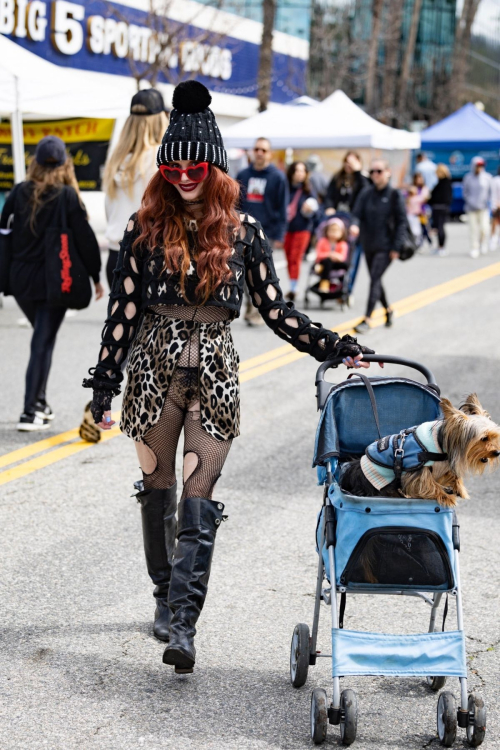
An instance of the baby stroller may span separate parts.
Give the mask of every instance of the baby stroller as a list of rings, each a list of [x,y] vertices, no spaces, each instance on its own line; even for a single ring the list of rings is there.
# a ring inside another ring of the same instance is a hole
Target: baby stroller
[[[309,270],[309,276],[305,292],[304,303],[305,308],[308,309],[310,305],[310,292],[318,296],[321,308],[328,300],[334,300],[338,302],[341,310],[350,305],[350,296],[354,281],[355,273],[359,264],[359,256],[357,263],[353,263],[354,256],[357,256],[356,243],[349,239],[349,254],[344,268],[333,272],[330,279],[330,287],[329,291],[322,291],[320,288],[320,280],[314,269],[318,260],[314,260]],[[348,229],[351,223],[349,214],[345,213],[338,213],[335,218],[340,218]]]
[[[327,656],[332,658],[333,696],[329,703],[324,688],[312,691],[310,726],[314,744],[325,741],[328,723],[339,725],[342,744],[349,745],[356,739],[358,707],[355,692],[347,687],[341,690],[340,679],[351,675],[422,676],[432,691],[442,690],[448,677],[457,677],[460,682],[460,698],[458,711],[451,691],[440,692],[437,705],[437,730],[442,746],[452,747],[458,727],[465,728],[469,744],[476,748],[485,737],[486,711],[481,696],[468,693],[459,562],[459,526],[455,511],[428,500],[353,496],[340,489],[342,462],[362,455],[367,445],[383,436],[397,433],[407,427],[441,418],[439,389],[431,372],[419,363],[390,356],[365,355],[367,361],[399,364],[419,371],[428,379],[425,385],[404,377],[367,377],[358,373],[336,386],[324,380],[326,370],[341,363],[339,359],[323,363],[318,370],[316,379],[318,406],[321,412],[315,443],[314,464],[317,468],[319,481],[326,488],[316,533],[319,556],[312,633],[304,622],[295,627],[291,643],[290,672],[292,685],[299,688],[306,683],[309,668],[321,657]],[[422,599],[430,608],[429,632],[407,635],[355,631],[343,628],[346,598],[355,595],[402,595]],[[316,651],[321,600],[331,607],[332,654],[326,655]],[[444,631],[449,596],[456,599],[457,628]],[[437,612],[444,598],[442,627],[436,627]],[[367,553],[371,553],[370,566],[366,565]]]

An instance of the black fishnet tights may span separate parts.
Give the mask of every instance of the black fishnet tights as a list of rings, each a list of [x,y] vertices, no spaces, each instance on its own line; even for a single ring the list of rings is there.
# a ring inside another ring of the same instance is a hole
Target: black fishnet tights
[[[220,475],[231,446],[232,440],[218,441],[202,428],[199,401],[198,378],[198,368],[177,366],[158,422],[144,437],[144,443],[152,452],[156,460],[156,468],[150,474],[143,472],[145,489],[163,489],[171,486],[176,482],[175,469],[175,461],[177,446],[182,428],[184,428],[184,484],[182,497],[203,497],[211,500],[215,484]]]

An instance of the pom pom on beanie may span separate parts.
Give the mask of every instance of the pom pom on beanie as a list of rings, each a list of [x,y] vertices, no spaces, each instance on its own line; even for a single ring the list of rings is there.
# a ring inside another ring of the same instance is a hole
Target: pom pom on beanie
[[[190,114],[202,112],[211,105],[212,98],[207,88],[199,82],[194,80],[179,83],[174,91],[172,102],[173,107],[181,113]]]

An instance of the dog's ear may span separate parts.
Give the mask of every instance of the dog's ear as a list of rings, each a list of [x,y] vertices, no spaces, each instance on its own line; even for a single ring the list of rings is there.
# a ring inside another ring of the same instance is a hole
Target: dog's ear
[[[442,398],[440,403],[443,413],[445,420],[450,418],[455,417],[465,418],[465,414],[461,411],[455,407],[453,405],[450,400],[446,398]]]
[[[483,408],[480,402],[476,393],[472,393],[467,396],[464,403],[460,406],[460,410],[466,414],[471,415],[479,415],[489,417],[489,415]]]

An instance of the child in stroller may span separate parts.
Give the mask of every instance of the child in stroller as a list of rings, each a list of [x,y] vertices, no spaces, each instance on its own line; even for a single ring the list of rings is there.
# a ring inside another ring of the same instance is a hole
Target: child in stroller
[[[328,219],[320,224],[317,233],[319,237],[316,247],[316,259],[310,272],[320,278],[306,289],[305,302],[307,307],[309,301],[307,293],[312,292],[319,296],[321,305],[327,300],[333,299],[339,301],[341,305],[348,304],[348,276],[351,252],[351,246],[349,234],[350,221],[348,215],[342,214]]]

